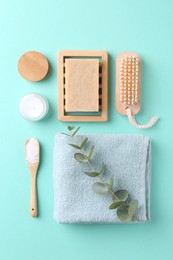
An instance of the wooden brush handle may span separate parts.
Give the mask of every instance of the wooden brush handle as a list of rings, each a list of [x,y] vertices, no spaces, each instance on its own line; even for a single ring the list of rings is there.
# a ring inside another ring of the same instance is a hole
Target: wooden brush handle
[[[36,174],[31,174],[31,200],[30,209],[31,215],[32,217],[36,217],[37,215],[37,194],[36,179]]]

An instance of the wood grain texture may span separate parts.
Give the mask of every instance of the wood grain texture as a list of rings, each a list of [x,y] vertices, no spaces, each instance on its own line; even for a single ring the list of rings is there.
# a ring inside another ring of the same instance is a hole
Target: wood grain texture
[[[22,77],[29,81],[34,82],[40,81],[45,78],[48,73],[49,69],[49,63],[45,56],[44,57],[41,53],[34,51],[30,51],[25,53],[21,56],[21,57],[18,62],[18,70]]]
[[[37,183],[36,178],[37,178],[36,174],[37,176],[37,172],[38,166],[36,165],[29,165],[30,172],[31,176],[31,195],[30,208],[30,212],[32,217],[37,217]]]
[[[102,122],[107,121],[108,113],[108,53],[105,51],[86,51],[78,50],[80,51],[70,50],[63,50],[65,51],[60,51],[58,55],[58,119],[61,121],[83,122]],[[99,77],[101,80],[101,82],[99,82],[99,90],[102,94],[99,94],[99,100],[101,101],[99,105],[99,110],[100,108],[101,115],[67,115],[65,112],[65,101],[66,103],[65,95],[66,91],[65,86],[65,59],[69,59],[71,58],[87,58],[85,59],[93,58],[97,58],[101,59],[99,66],[101,68],[101,72],[99,73]]]

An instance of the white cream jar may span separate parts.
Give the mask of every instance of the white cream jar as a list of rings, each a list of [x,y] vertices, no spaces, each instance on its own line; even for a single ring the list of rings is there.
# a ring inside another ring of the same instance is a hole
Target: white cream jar
[[[38,94],[33,93],[27,95],[22,98],[19,105],[19,109],[22,116],[26,119],[32,121],[37,121],[42,119],[47,115],[49,108],[49,104],[46,98]]]

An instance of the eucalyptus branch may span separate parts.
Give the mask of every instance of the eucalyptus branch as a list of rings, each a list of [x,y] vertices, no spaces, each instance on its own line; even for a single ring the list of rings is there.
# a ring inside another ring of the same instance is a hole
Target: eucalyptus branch
[[[93,189],[96,193],[100,193],[101,194],[105,193],[105,190],[109,192],[112,196],[114,202],[110,205],[109,209],[117,209],[117,215],[121,222],[128,222],[134,219],[140,222],[139,218],[136,216],[135,212],[137,208],[138,204],[138,200],[132,200],[130,204],[131,205],[127,205],[128,191],[124,190],[120,190],[116,192],[112,191],[113,181],[109,184],[105,182],[103,178],[101,177],[101,173],[103,173],[104,169],[104,164],[102,164],[101,170],[98,172],[93,165],[90,159],[94,149],[94,145],[90,150],[89,156],[84,153],[83,149],[86,144],[88,140],[88,138],[84,139],[80,145],[78,142],[75,136],[78,131],[80,128],[79,127],[73,132],[71,131],[75,128],[73,126],[69,126],[68,129],[70,131],[70,135],[66,134],[67,135],[73,139],[74,144],[68,144],[71,146],[76,149],[77,149],[81,152],[74,155],[76,160],[81,163],[87,163],[90,168],[92,172],[86,172],[84,173],[91,177],[96,177],[102,182],[100,183],[95,183],[93,187]]]
[[[104,181],[102,177],[98,176],[97,176],[100,180],[105,186],[112,195],[113,196],[114,196],[116,200],[119,200],[116,196],[112,190],[112,189],[109,188],[109,184],[108,186],[105,181]],[[88,158],[83,151],[83,148],[78,149],[81,151],[85,158],[88,164],[93,172],[96,172],[96,170]],[[72,136],[72,132],[70,129],[71,136],[73,139],[73,140],[76,144],[77,145],[80,147],[75,137],[76,136]]]

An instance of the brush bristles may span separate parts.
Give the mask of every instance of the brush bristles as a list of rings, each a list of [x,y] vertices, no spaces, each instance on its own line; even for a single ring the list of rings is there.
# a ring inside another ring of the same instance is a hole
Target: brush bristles
[[[139,71],[140,61],[138,57],[134,56],[125,56],[121,58],[120,65],[120,101],[128,105],[133,105],[137,103],[138,101],[138,95],[139,75]]]

